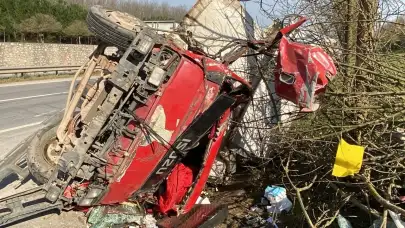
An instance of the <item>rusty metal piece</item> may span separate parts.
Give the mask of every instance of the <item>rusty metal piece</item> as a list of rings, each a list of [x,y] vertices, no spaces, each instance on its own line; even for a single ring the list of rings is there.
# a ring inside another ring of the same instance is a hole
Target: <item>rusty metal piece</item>
[[[96,115],[97,111],[98,108],[105,99],[107,96],[107,92],[104,87],[105,87],[105,81],[104,79],[100,79],[92,88],[86,96],[86,98],[81,107],[80,113],[81,115],[81,121],[86,124],[91,121],[92,118]]]
[[[46,159],[53,163],[53,164],[57,164],[58,161],[60,157],[61,153],[61,149],[62,149],[58,144],[58,142],[56,138],[54,138],[49,145],[46,150],[45,155]]]
[[[102,55],[102,56],[99,57],[99,61],[98,63],[102,70],[105,70],[111,73],[113,72],[118,64],[117,62],[109,60],[107,57]]]
[[[88,82],[93,72],[97,65],[97,60],[98,54],[96,58],[94,55],[83,77],[78,86],[77,90],[69,104],[69,105],[61,122],[57,130],[57,136],[60,142],[63,142],[65,138],[66,134],[65,135],[66,129],[66,128],[74,112],[84,90],[86,85]],[[103,46],[99,46],[98,49],[101,47]]]

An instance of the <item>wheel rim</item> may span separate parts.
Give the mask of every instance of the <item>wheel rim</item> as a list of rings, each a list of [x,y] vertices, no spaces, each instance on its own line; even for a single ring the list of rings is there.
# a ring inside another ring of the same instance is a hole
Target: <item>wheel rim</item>
[[[106,10],[105,12],[109,20],[119,25],[124,28],[132,31],[139,30],[139,27],[144,25],[136,18],[126,13],[121,12],[117,11],[112,11]]]
[[[55,137],[51,139],[45,146],[43,155],[45,160],[50,164],[53,166],[55,166],[58,162],[59,159],[61,155],[61,152],[56,150],[57,146],[58,146],[58,142],[56,137]]]

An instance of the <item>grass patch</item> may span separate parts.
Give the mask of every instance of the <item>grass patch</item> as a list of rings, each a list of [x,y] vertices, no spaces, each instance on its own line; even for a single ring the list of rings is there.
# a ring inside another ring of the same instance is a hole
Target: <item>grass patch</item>
[[[17,82],[36,81],[45,80],[60,79],[73,78],[74,76],[74,74],[61,74],[59,75],[49,74],[47,75],[26,75],[18,77],[19,76],[5,77],[0,77],[0,84],[13,83]],[[100,72],[95,71],[91,77],[100,77]],[[84,75],[79,75],[78,79],[79,79]]]
[[[392,65],[393,65],[397,68],[403,71],[405,71],[405,54],[403,53],[399,54],[395,54],[394,56],[392,56],[390,60],[391,60]]]
[[[0,84],[12,83],[19,82],[32,81],[43,80],[58,79],[71,78],[75,75],[32,75],[34,76],[29,76],[15,77],[17,76],[12,77],[8,77],[0,78]]]
[[[405,53],[397,52],[398,53],[393,53],[383,57],[381,60],[382,62],[398,70],[403,71],[404,71],[405,74]]]

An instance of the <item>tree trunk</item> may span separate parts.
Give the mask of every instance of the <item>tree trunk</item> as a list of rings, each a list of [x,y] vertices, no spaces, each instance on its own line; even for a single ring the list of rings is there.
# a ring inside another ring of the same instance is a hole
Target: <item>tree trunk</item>
[[[357,43],[357,47],[359,55],[356,56],[356,66],[362,67],[364,63],[364,58],[362,56],[367,56],[368,54],[373,52],[375,45],[373,40],[374,32],[374,27],[376,19],[378,0],[359,0],[359,6],[360,8],[358,16],[358,20]]]
[[[347,65],[354,65],[355,61],[356,49],[356,36],[357,28],[356,19],[358,11],[358,0],[347,0],[346,9],[347,9],[346,14],[345,21],[345,30],[344,47],[346,55],[344,56],[344,60]],[[348,75],[352,75],[353,73],[352,69],[348,68],[345,69],[345,74]]]
[[[369,56],[373,53],[375,45],[373,39],[374,31],[374,27],[377,15],[377,10],[378,0],[358,0],[359,3],[359,7],[357,19],[357,27],[356,54],[355,65],[358,69],[363,68],[369,70],[373,70],[371,66],[368,63],[367,65],[365,56]],[[367,73],[361,70],[355,70],[355,77],[352,85],[356,90],[356,92],[369,92],[373,88],[369,88],[367,80],[363,78],[366,77],[372,80],[375,76]],[[357,112],[356,120],[358,123],[363,122],[368,119],[369,113],[365,110],[362,112]],[[369,101],[367,97],[360,97],[354,100],[360,106],[369,106]],[[357,133],[357,143],[362,144],[362,132],[360,129]],[[360,75],[363,77],[356,77]]]

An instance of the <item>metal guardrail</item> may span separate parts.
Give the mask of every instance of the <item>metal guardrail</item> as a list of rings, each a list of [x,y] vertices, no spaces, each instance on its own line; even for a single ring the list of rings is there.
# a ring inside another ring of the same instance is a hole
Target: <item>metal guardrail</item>
[[[42,66],[38,67],[28,67],[8,68],[0,68],[0,75],[12,75],[19,74],[23,75],[25,73],[29,73],[48,72],[55,72],[57,75],[59,72],[66,71],[75,71],[79,70],[80,66]]]

